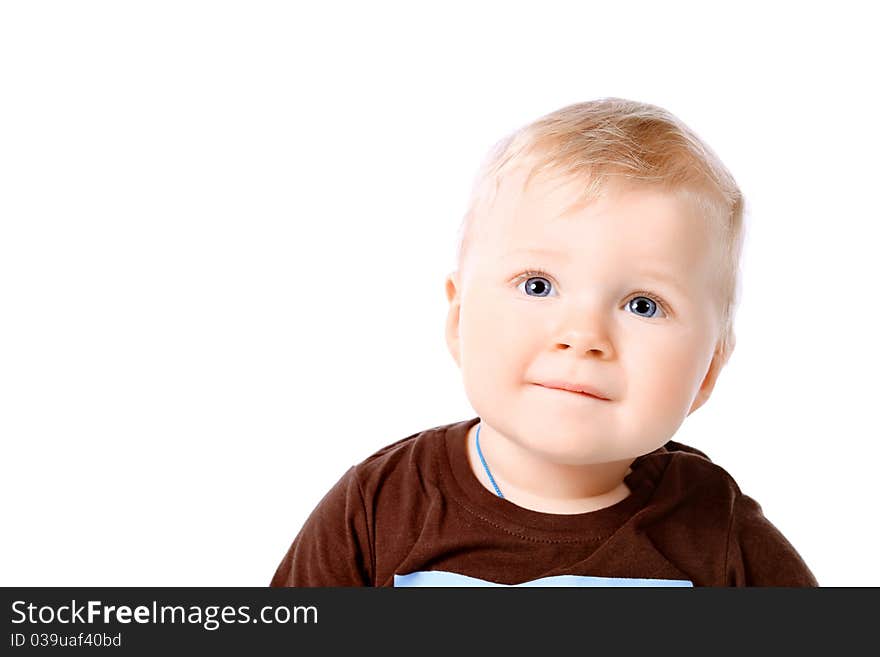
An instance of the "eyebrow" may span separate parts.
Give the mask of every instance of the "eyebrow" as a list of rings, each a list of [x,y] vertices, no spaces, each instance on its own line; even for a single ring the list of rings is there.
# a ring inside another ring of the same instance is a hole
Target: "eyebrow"
[[[550,249],[530,248],[520,248],[501,255],[499,259],[503,259],[520,254],[531,254],[559,257],[567,262],[570,258],[568,253],[558,251]]]
[[[571,260],[570,254],[551,249],[531,248],[519,248],[504,254],[498,259],[501,260],[520,254],[529,254],[560,257],[565,263]],[[658,282],[667,284],[673,287],[678,291],[682,293],[686,292],[679,282],[674,276],[658,271],[646,269],[638,272],[638,276],[652,279]]]

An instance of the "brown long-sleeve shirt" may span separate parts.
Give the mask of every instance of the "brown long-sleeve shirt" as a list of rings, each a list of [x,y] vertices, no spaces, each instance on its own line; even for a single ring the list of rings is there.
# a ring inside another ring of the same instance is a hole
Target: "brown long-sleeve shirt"
[[[762,512],[760,505],[741,491],[732,477],[698,450],[672,441],[655,451],[634,460],[625,481],[632,494],[618,503],[600,510],[578,514],[548,514],[519,507],[485,489],[472,472],[466,455],[466,432],[479,421],[479,417],[418,432],[384,448],[348,470],[312,512],[275,573],[271,586],[441,586],[506,585],[559,586],[818,586],[817,581],[796,550]]]

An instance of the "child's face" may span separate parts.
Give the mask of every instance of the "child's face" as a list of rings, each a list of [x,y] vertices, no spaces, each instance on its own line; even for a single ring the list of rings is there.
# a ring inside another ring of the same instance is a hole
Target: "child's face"
[[[654,190],[611,188],[609,195],[560,217],[579,189],[555,180],[537,179],[521,194],[522,172],[504,179],[490,213],[479,218],[466,267],[446,280],[450,305],[446,334],[450,350],[461,368],[467,396],[483,422],[546,461],[569,464],[601,463],[633,458],[661,446],[672,437],[686,416],[707,400],[722,364],[714,351],[720,334],[720,311],[712,273],[717,265],[709,223],[677,197]],[[554,380],[592,386],[608,401],[539,385]],[[525,273],[539,268],[547,274]]]

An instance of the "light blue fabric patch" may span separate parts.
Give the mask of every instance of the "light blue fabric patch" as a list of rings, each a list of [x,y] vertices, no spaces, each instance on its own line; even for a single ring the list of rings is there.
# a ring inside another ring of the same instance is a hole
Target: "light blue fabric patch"
[[[504,586],[539,587],[693,587],[693,582],[686,580],[631,578],[618,578],[570,575],[564,575],[541,578],[513,585],[502,584],[456,573],[443,571],[420,571],[404,575],[394,575],[394,587],[481,587]]]

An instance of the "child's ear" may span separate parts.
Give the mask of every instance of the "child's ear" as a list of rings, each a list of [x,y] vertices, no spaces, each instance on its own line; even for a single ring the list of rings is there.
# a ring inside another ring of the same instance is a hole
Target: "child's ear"
[[[713,390],[718,377],[721,371],[729,359],[735,347],[736,341],[735,335],[731,334],[729,349],[725,352],[723,348],[723,343],[719,342],[714,353],[713,358],[695,399],[688,413],[690,415],[708,400]]]
[[[460,356],[460,338],[459,325],[460,315],[461,293],[459,279],[459,272],[455,271],[447,276],[445,284],[446,295],[450,305],[448,311],[445,334],[448,347],[453,358],[458,366],[461,367]]]

